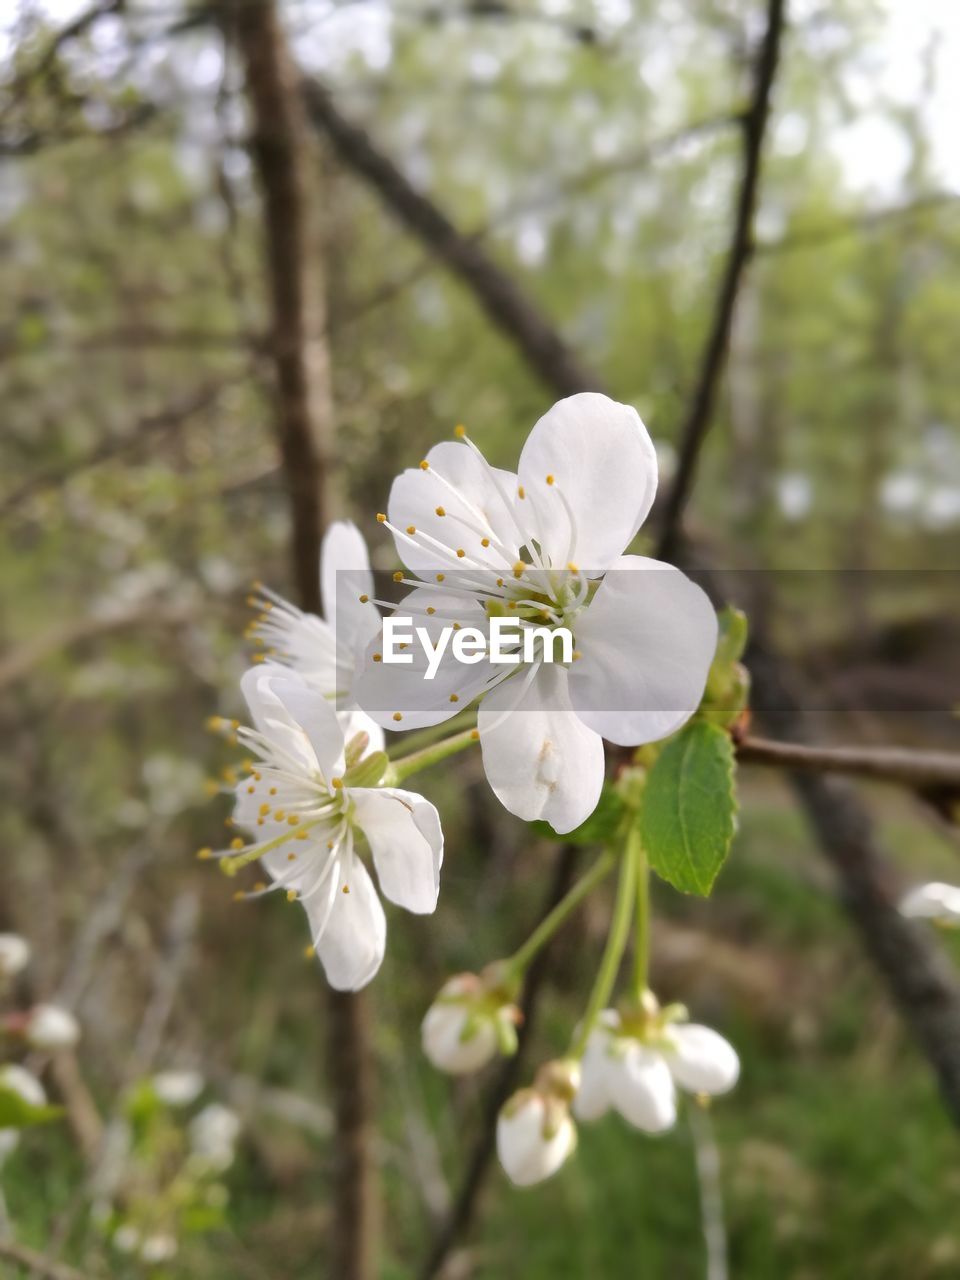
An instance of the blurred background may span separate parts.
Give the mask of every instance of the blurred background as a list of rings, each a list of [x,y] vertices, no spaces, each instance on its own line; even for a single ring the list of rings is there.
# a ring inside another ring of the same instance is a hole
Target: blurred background
[[[30,1132],[0,1172],[7,1232],[92,1277],[142,1274],[106,1242],[93,1217],[102,1135],[135,1082],[157,1070],[196,1069],[243,1123],[224,1214],[184,1237],[166,1276],[284,1280],[326,1274],[332,1170],[323,983],[299,911],[276,899],[245,905],[194,850],[219,843],[228,802],[216,792],[236,753],[203,729],[211,714],[237,715],[251,580],[292,595],[290,497],[278,448],[277,367],[285,338],[277,255],[251,149],[250,42],[239,7],[160,1],[7,0],[0,18],[0,334],[2,573],[0,624],[0,928],[27,936],[35,954],[12,999],[57,998],[76,1009],[83,1040],[46,1078],[68,1121]],[[722,567],[763,572],[759,607],[778,642],[816,679],[818,723],[837,740],[960,747],[956,558],[960,531],[960,77],[960,11],[942,0],[793,0],[773,98],[751,260],[736,310],[727,368],[688,520]],[[639,407],[670,478],[726,251],[740,170],[740,127],[765,9],[749,0],[287,0],[279,11],[292,60],[528,296],[617,397]],[[717,1153],[732,1277],[944,1277],[960,1275],[958,1146],[933,1084],[837,902],[831,873],[779,776],[743,769],[741,831],[712,901],[690,901],[658,885],[654,985],[735,1041],[745,1062],[738,1091],[711,1110],[713,1135],[684,1126],[654,1142],[611,1119],[582,1133],[578,1157],[548,1186],[517,1194],[494,1168],[473,1226],[443,1264],[456,1277],[702,1277],[703,1162]],[[511,467],[528,428],[556,397],[429,246],[401,225],[315,114],[294,121],[307,222],[290,238],[320,308],[314,340],[327,358],[324,516],[356,519],[381,569],[395,562],[374,520],[394,475],[463,421],[492,461]],[[424,775],[421,789],[442,809],[448,849],[439,914],[429,921],[391,912],[387,960],[368,997],[379,1077],[378,1152],[384,1180],[383,1277],[417,1277],[481,1125],[486,1079],[451,1083],[418,1054],[418,1021],[442,981],[516,947],[538,917],[556,852],[496,807],[472,758]],[[903,881],[960,878],[950,808],[879,788],[868,794],[885,848]],[[562,1049],[582,1002],[607,922],[602,895],[568,932],[551,968],[529,1061]]]

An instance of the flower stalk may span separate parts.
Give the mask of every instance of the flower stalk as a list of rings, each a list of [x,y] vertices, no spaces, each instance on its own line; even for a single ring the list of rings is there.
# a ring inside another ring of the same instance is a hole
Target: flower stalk
[[[384,785],[396,786],[410,776],[469,747],[479,740],[479,732],[475,729],[469,729],[391,762],[384,778]]]
[[[513,979],[519,982],[527,967],[540,950],[548,943],[587,896],[609,873],[615,863],[617,855],[613,850],[606,850],[597,861],[572,887],[565,896],[544,918],[526,941],[505,963],[506,969]]]
[[[633,977],[633,992],[638,1002],[642,1000],[649,984],[650,920],[649,875],[649,864],[640,840],[639,832],[635,824],[630,830],[627,843],[635,842],[636,878],[636,910],[634,930],[635,938],[635,947]]]

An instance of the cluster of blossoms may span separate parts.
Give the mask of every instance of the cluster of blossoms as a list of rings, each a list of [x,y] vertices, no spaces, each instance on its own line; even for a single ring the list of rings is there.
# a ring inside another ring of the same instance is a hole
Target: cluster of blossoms
[[[55,1004],[39,1003],[27,1009],[0,1013],[0,1036],[15,1046],[46,1053],[72,1048],[79,1041],[80,1029],[75,1017],[67,1010]],[[38,1122],[47,1102],[46,1092],[40,1080],[29,1070],[18,1063],[0,1064],[0,1094],[5,1092],[23,1103],[23,1126]],[[29,943],[18,934],[0,933],[0,995],[28,965],[31,953]],[[0,1163],[19,1145],[19,1128],[0,1128]]]
[[[627,749],[662,741],[678,731],[700,708],[719,637],[716,614],[701,589],[672,566],[626,552],[652,507],[657,487],[656,451],[636,411],[596,393],[563,399],[537,422],[523,446],[516,473],[492,467],[463,429],[395,479],[380,523],[391,533],[402,565],[392,580],[409,590],[398,603],[378,597],[365,544],[352,524],[333,524],[321,547],[320,580],[324,618],[309,615],[261,586],[250,601],[259,611],[248,633],[260,652],[240,683],[250,723],[215,719],[213,726],[249,753],[239,776],[228,778],[234,801],[229,848],[200,850],[231,876],[258,862],[266,877],[238,899],[280,891],[306,911],[311,944],[334,988],[357,991],[374,977],[385,953],[386,919],[379,895],[413,913],[431,913],[437,904],[444,849],[439,813],[426,798],[400,786],[410,775],[479,741],[487,782],[506,809],[524,821],[543,820],[561,834],[583,825],[597,807],[606,782],[605,742]],[[514,1097],[501,1115],[498,1143],[503,1165],[518,1185],[539,1180],[559,1166],[574,1147],[574,1114],[586,1121],[611,1107],[649,1133],[669,1128],[676,1115],[675,1087],[710,1095],[732,1087],[738,1071],[736,1054],[715,1032],[688,1024],[680,1007],[660,1009],[642,977],[619,1009],[606,1008],[630,923],[636,918],[638,954],[648,946],[644,913],[620,907],[625,885],[646,884],[646,866],[628,810],[615,844],[520,951],[476,974],[448,980],[422,1023],[423,1050],[437,1067],[459,1074],[517,1047],[517,995],[526,964],[575,905],[619,861],[621,890],[601,973],[568,1057],[541,1069],[533,1086]],[[420,646],[402,643],[399,657],[384,644],[389,619],[414,623]],[[384,730],[416,733],[418,747],[403,754],[387,747]],[[456,716],[467,728],[438,739],[436,728]],[[559,660],[547,649],[554,635],[570,640]],[[499,636],[503,619],[515,628],[504,655]],[[457,631],[470,632],[471,651],[449,640]]]
[[[135,1258],[148,1267],[160,1266],[178,1255],[181,1236],[220,1226],[229,1195],[222,1179],[234,1161],[242,1122],[232,1109],[214,1100],[199,1106],[207,1081],[195,1070],[169,1070],[143,1080],[132,1089],[125,1103],[123,1121],[114,1134],[98,1180],[97,1197],[92,1210],[94,1220],[118,1254]]]

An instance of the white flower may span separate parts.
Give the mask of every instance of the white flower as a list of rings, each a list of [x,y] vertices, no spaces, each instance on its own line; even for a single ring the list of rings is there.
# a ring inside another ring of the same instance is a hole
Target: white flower
[[[17,1095],[25,1102],[34,1107],[39,1107],[45,1105],[47,1098],[45,1091],[39,1080],[24,1068],[16,1064],[7,1064],[0,1067],[0,1089],[5,1089]],[[0,1132],[0,1163],[17,1147],[19,1140],[19,1130],[11,1128],[2,1128]]]
[[[237,737],[257,755],[248,779],[237,786],[234,824],[255,833],[250,845],[237,838],[232,849],[221,854],[227,869],[259,858],[274,883],[254,893],[283,889],[306,908],[314,946],[333,988],[356,991],[370,981],[379,968],[385,949],[386,919],[372,880],[357,851],[358,835],[368,844],[383,894],[394,903],[414,913],[431,913],[436,906],[444,845],[436,807],[417,794],[397,788],[362,785],[368,761],[359,761],[346,775],[344,732],[328,702],[293,672],[269,664],[247,671],[241,683],[255,728],[238,728]]]
[[[158,1099],[167,1106],[175,1108],[190,1106],[198,1097],[205,1087],[204,1077],[200,1072],[191,1070],[166,1071],[155,1074],[152,1079],[153,1090]]]
[[[10,933],[0,933],[0,978],[7,978],[13,976],[25,968],[30,959],[30,948],[26,940],[16,934]]]
[[[649,1133],[659,1133],[672,1128],[676,1118],[676,1086],[696,1094],[717,1095],[730,1091],[739,1076],[739,1060],[732,1046],[720,1035],[707,1027],[675,1021],[683,1013],[675,1007],[662,1011],[639,1013],[635,1019],[626,1019],[613,1009],[604,1010],[589,1040],[583,1060],[581,1084],[573,1104],[574,1113],[582,1122],[599,1118],[612,1107],[633,1126]]]
[[[379,633],[380,619],[376,606],[370,603],[375,593],[367,549],[363,537],[352,522],[333,522],[323,538],[320,556],[320,580],[324,619],[304,611],[260,585],[251,601],[262,610],[246,631],[264,649],[264,656],[297,672],[307,685],[330,699],[341,716],[347,740],[359,733],[367,733],[372,751],[384,748],[383,729],[357,707],[353,694],[356,673],[369,641]]]
[[[50,1004],[40,1004],[33,1007],[27,1015],[24,1032],[25,1038],[33,1049],[48,1051],[74,1047],[80,1038],[80,1027],[72,1013],[58,1006]]]
[[[403,580],[415,588],[395,609],[426,629],[435,645],[440,631],[455,623],[488,634],[492,616],[516,618],[520,627],[569,628],[576,644],[570,661],[463,665],[447,647],[433,680],[423,679],[428,659],[414,644],[410,666],[385,663],[374,640],[355,689],[360,703],[380,724],[412,730],[444,721],[482,694],[478,720],[485,771],[493,789],[505,807],[524,820],[545,819],[559,832],[569,831],[591,814],[601,793],[604,767],[603,739],[625,746],[661,739],[678,729],[698,707],[716,646],[717,619],[704,593],[674,567],[649,558],[622,555],[650,511],[657,484],[656,454],[636,410],[591,392],[561,400],[536,423],[522,449],[517,475],[491,467],[468,438],[435,446],[417,469],[407,470],[393,482],[386,516],[377,516],[393,533],[399,556],[416,577]]]
[[[140,1234],[137,1228],[132,1224],[126,1223],[117,1228],[111,1239],[111,1243],[118,1252],[129,1254],[137,1250],[140,1244]]]
[[[233,1110],[221,1104],[213,1103],[206,1107],[191,1121],[188,1132],[191,1150],[205,1165],[218,1171],[224,1171],[233,1161],[236,1142],[241,1128],[240,1119]]]
[[[514,1052],[516,1047],[516,1024],[519,1019],[519,1009],[476,974],[460,974],[449,979],[425,1015],[420,1029],[423,1052],[435,1067],[450,1074],[466,1074],[480,1069],[499,1052]]]
[[[178,1243],[175,1237],[167,1233],[155,1233],[145,1238],[140,1249],[140,1259],[145,1263],[153,1265],[169,1261],[175,1257],[178,1251]]]
[[[905,895],[900,904],[900,912],[907,917],[932,919],[938,924],[960,926],[960,887],[938,882],[931,882],[914,888]]]
[[[498,1118],[496,1136],[498,1157],[505,1172],[516,1186],[525,1187],[546,1180],[559,1170],[576,1147],[576,1127],[569,1113],[569,1100],[578,1085],[579,1073],[576,1063],[552,1063],[541,1069],[533,1088],[518,1091],[503,1107]]]

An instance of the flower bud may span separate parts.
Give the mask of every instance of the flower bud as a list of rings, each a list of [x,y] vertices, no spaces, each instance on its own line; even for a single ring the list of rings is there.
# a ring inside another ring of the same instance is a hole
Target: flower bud
[[[519,1009],[506,997],[505,992],[474,974],[461,974],[450,979],[443,987],[424,1017],[421,1029],[422,1050],[435,1067],[450,1074],[465,1074],[480,1069],[499,1052],[508,1055],[516,1051],[516,1025],[520,1017]]]
[[[496,1138],[499,1161],[515,1186],[531,1186],[552,1176],[564,1163],[576,1146],[576,1129],[569,1112],[569,1102],[579,1084],[579,1068],[575,1062],[549,1063],[539,1072],[535,1087],[518,1091],[503,1107],[498,1118]]]
[[[176,1071],[158,1072],[152,1079],[153,1091],[158,1099],[167,1106],[175,1108],[189,1106],[198,1098],[205,1085],[204,1077],[199,1072],[190,1070]]]
[[[10,933],[0,933],[0,979],[12,977],[25,968],[30,958],[30,948],[26,940],[16,934]]]
[[[225,1170],[233,1162],[236,1142],[241,1128],[240,1119],[233,1110],[221,1104],[211,1103],[194,1117],[189,1126],[189,1141],[194,1160],[206,1168],[219,1172]]]
[[[73,1047],[79,1041],[80,1029],[75,1017],[68,1011],[58,1006],[49,1004],[41,1004],[33,1007],[28,1014],[24,1028],[24,1036],[30,1046],[36,1050],[50,1051]]]
[[[15,1094],[31,1106],[38,1107],[44,1105],[47,1100],[45,1091],[41,1083],[26,1069],[16,1064],[8,1064],[0,1067],[0,1090],[6,1090]],[[15,1149],[19,1141],[19,1130],[4,1127],[0,1131],[0,1164]]]
[[[916,887],[906,894],[900,904],[899,910],[905,917],[929,919],[944,926],[960,926],[960,887],[938,882],[930,882]]]
[[[169,1261],[175,1257],[178,1251],[178,1243],[174,1236],[167,1233],[156,1233],[145,1238],[140,1249],[140,1258],[144,1263],[153,1265]]]

